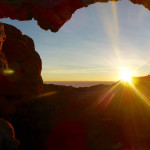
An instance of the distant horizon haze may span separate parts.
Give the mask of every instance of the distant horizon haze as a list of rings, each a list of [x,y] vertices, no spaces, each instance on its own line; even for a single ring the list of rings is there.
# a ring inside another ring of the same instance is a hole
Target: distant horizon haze
[[[43,81],[45,85],[46,84],[52,84],[57,85],[68,86],[72,86],[77,88],[80,87],[87,87],[99,85],[99,84],[110,85],[117,82],[118,81]]]

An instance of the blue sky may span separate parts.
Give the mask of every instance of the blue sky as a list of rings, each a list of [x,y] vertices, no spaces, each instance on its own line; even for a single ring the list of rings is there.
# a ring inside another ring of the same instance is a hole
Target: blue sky
[[[150,12],[142,6],[138,5],[133,5],[131,2],[123,0],[116,3],[115,2],[103,3],[97,3],[86,8],[81,9],[76,11],[73,15],[71,20],[66,23],[57,33],[53,33],[50,31],[45,31],[40,28],[35,20],[29,21],[18,21],[7,19],[1,19],[1,21],[15,26],[19,29],[25,34],[31,37],[34,41],[36,50],[40,55],[42,59],[43,65],[42,76],[45,81],[115,81],[120,79],[120,73],[123,67],[133,72],[134,76],[147,75],[150,71],[150,24]]]

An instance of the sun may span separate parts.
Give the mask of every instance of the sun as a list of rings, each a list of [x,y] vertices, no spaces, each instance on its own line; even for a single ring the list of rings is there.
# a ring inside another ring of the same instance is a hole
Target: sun
[[[128,82],[132,81],[131,80],[132,74],[132,72],[125,70],[124,69],[121,73],[121,80]]]

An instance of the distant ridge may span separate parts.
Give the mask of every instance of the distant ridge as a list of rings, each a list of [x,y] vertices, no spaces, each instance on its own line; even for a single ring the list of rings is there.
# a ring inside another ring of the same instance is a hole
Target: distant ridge
[[[132,77],[133,80],[137,80],[150,81],[150,74],[149,74],[146,76],[134,77]]]
[[[88,87],[97,85],[102,84],[106,85],[110,85],[116,82],[114,81],[45,81],[44,84],[48,84],[61,85],[67,86],[80,87]]]

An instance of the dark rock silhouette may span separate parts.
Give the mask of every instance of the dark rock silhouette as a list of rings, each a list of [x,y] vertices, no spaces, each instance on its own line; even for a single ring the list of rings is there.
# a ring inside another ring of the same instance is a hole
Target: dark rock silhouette
[[[21,105],[11,117],[6,116],[15,128],[16,136],[21,141],[19,149],[26,150],[30,144],[30,149],[43,150],[48,150],[52,149],[55,150],[59,149],[60,150],[74,149],[100,150],[98,149],[107,150],[118,150],[131,149],[142,150],[140,149],[149,150],[150,148],[150,132],[149,128],[150,120],[149,113],[150,115],[150,109],[148,103],[134,89],[134,88],[126,83],[119,82],[112,85],[101,85],[85,88],[78,88],[53,85],[44,85],[44,89],[42,93],[27,103]],[[139,81],[134,84],[135,88],[147,97],[150,96],[149,88],[150,84],[149,82],[143,82],[143,77],[135,79]]]
[[[29,98],[38,94],[42,91],[43,83],[41,76],[41,69],[42,69],[40,56],[38,54],[35,50],[34,45],[34,43],[32,39],[25,35],[22,35],[21,31],[10,25],[6,24],[1,24],[4,26],[4,30],[6,37],[6,38],[1,51],[1,59],[2,64],[0,76],[0,113],[9,113],[13,112],[16,107],[20,104],[29,100],[31,99]],[[3,65],[6,64],[7,62],[7,65]]]
[[[50,135],[46,140],[44,144],[45,150],[51,149],[60,150],[86,150],[87,146],[87,136],[86,131],[84,126],[80,121],[74,120],[65,120],[61,122],[55,127]]]
[[[6,24],[4,24],[6,39],[3,45],[3,52],[8,62],[8,67],[14,72],[11,74],[5,75],[1,75],[0,82],[1,86],[0,89],[0,93],[5,93],[8,95],[12,93],[13,94],[18,93],[19,95],[23,95],[31,93],[31,94],[38,93],[42,90],[42,79],[40,74],[41,72],[41,61],[40,57],[36,51],[35,52],[34,44],[32,39],[25,35],[22,35],[21,31],[10,25]]]
[[[1,22],[0,27],[0,55],[2,52],[2,47],[4,42],[6,38],[6,35],[4,30],[4,26]]]
[[[19,142],[15,137],[15,133],[13,128],[11,124],[5,120],[4,119],[0,119],[0,149],[3,150],[17,150],[19,143]]]
[[[97,150],[101,149],[106,150],[118,150],[131,149],[142,150],[140,149],[149,150],[150,148],[150,132],[149,128],[150,120],[149,113],[150,115],[150,106],[148,97],[150,97],[150,77],[137,77],[133,78],[134,88],[128,84],[120,81],[112,85],[99,85],[86,88],[75,88],[70,86],[44,85],[43,92],[37,95],[30,100],[26,96],[26,102],[19,105],[13,113],[8,114],[6,111],[8,106],[4,104],[2,117],[6,119],[13,124],[16,133],[16,137],[20,140],[19,150],[26,150],[30,144],[30,149],[43,150],[51,150],[49,149],[57,150],[78,149]],[[3,104],[9,100],[9,105],[15,105],[10,101],[19,101],[20,99],[13,97],[5,97],[5,99],[0,99]]]
[[[44,85],[44,89],[42,94],[26,104],[24,104],[17,109],[16,113],[12,116],[10,120],[15,128],[16,136],[20,141],[20,149],[23,150],[27,149],[29,144],[31,149],[42,150],[48,150],[53,148],[55,150],[59,149],[62,150],[66,150],[73,147],[80,150],[86,150],[89,144],[88,138],[90,129],[90,125],[84,115],[87,114],[87,109],[93,102],[97,97],[99,95],[110,88],[109,86],[102,85],[94,87],[88,88],[77,88],[61,86],[53,85]],[[91,127],[91,131],[93,130]]]
[[[63,25],[63,24],[69,20],[74,12],[78,9],[83,8],[81,7],[86,7],[91,4],[98,2],[103,2],[116,1],[118,0],[0,0],[0,18],[4,18],[9,17],[12,19],[25,20],[32,20],[33,17],[36,21],[37,20],[39,26],[44,29],[46,30],[51,29],[51,31],[55,32],[59,30]],[[140,4],[144,6],[149,9],[150,9],[150,1],[148,0],[129,0],[133,3],[136,4]]]
[[[3,70],[8,69],[8,63],[4,53],[3,54],[2,47],[4,42],[6,38],[6,35],[4,29],[4,25],[2,24],[0,24],[0,74],[4,73],[3,72]]]

